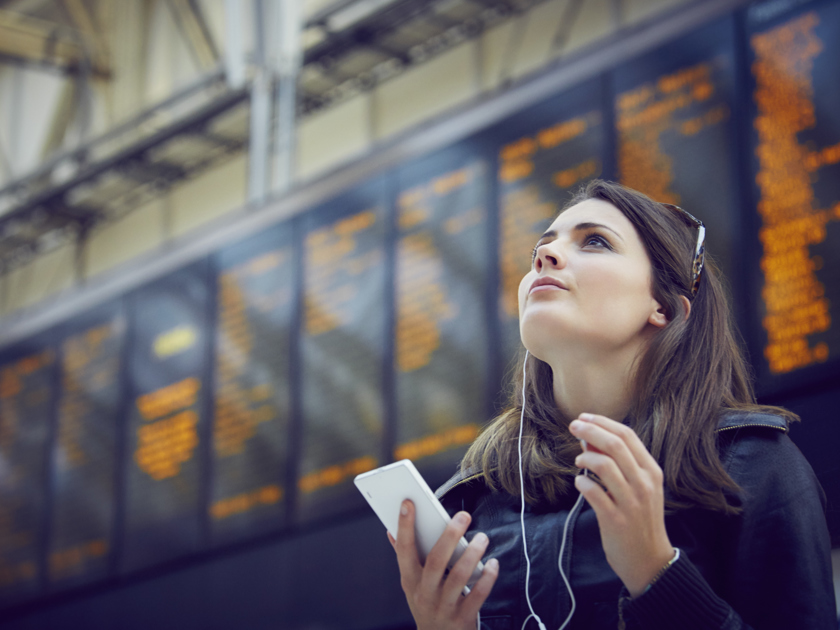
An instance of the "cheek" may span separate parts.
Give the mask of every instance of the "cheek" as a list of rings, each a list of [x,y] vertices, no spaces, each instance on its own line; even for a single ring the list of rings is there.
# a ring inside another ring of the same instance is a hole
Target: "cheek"
[[[609,277],[609,281],[591,283],[587,290],[590,305],[601,304],[602,308],[592,308],[592,315],[597,318],[600,314],[618,322],[626,320],[628,324],[635,325],[638,317],[647,312],[651,301],[650,287],[644,274],[640,273],[625,273],[615,274]]]
[[[528,290],[534,279],[534,272],[532,271],[523,277],[519,285],[518,294],[519,315],[521,319],[524,308],[524,305]]]

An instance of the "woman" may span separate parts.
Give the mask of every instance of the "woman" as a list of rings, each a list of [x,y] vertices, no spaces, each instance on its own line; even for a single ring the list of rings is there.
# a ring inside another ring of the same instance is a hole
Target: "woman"
[[[785,409],[755,406],[746,366],[738,348],[720,280],[713,265],[704,261],[702,223],[678,207],[661,204],[619,185],[595,180],[574,198],[535,245],[532,268],[519,287],[520,333],[528,355],[510,409],[495,419],[470,448],[457,475],[437,492],[454,518],[422,566],[413,539],[413,505],[403,504],[395,548],[406,598],[420,630],[473,629],[480,609],[481,628],[680,629],[836,629],[829,540],[823,509],[824,496],[809,465],[787,436],[788,423],[799,419]],[[459,538],[467,534],[469,548],[449,573],[444,568]],[[486,564],[481,578],[466,597],[461,593],[478,560]]]

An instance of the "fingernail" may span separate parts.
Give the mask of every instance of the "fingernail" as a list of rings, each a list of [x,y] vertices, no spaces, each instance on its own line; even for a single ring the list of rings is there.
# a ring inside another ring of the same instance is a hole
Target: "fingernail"
[[[583,424],[577,420],[570,422],[570,430],[574,432],[582,428]]]
[[[495,558],[490,558],[492,559],[488,560],[485,566],[493,570],[498,569],[499,563],[497,559]]]
[[[469,520],[469,517],[467,513],[463,512],[459,512],[454,518],[455,521],[459,524],[468,524]]]
[[[474,539],[478,544],[482,545],[486,545],[489,541],[488,537],[483,533],[478,533],[474,538]]]
[[[593,418],[592,414],[585,413],[581,413],[578,418],[581,420],[586,421],[591,421]]]
[[[580,467],[580,456],[577,456],[574,462],[576,466]]]
[[[408,506],[406,502],[403,502],[400,509],[400,514],[405,517],[408,513]]]

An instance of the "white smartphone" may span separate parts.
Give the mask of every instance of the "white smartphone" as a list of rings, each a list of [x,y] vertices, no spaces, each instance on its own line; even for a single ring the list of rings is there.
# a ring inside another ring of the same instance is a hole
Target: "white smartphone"
[[[355,476],[355,484],[392,536],[396,539],[398,528],[399,513],[402,502],[407,499],[411,500],[415,507],[415,535],[419,554],[423,563],[451,519],[446,511],[410,460],[402,460],[392,464]],[[462,536],[447,566],[451,568],[467,548],[467,540]],[[485,568],[480,560],[467,584],[469,588],[478,580]]]

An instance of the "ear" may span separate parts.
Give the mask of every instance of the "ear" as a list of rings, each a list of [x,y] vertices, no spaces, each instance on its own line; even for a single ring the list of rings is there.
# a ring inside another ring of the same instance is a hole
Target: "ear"
[[[656,308],[649,317],[648,322],[652,325],[658,328],[662,328],[667,324],[669,320],[662,305],[657,302],[653,302]]]
[[[669,321],[664,309],[658,302],[654,302],[656,309],[650,316],[648,322],[654,326],[662,329]],[[687,320],[691,311],[691,304],[685,296],[680,296],[679,300],[682,306],[684,314],[684,320]]]

